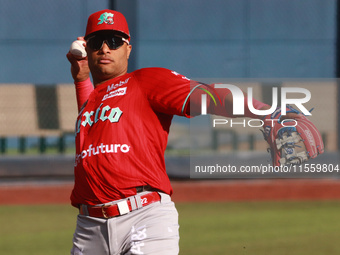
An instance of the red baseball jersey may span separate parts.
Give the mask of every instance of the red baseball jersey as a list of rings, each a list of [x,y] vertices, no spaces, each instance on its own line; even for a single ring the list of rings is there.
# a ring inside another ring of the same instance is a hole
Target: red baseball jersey
[[[170,70],[161,68],[144,68],[110,80],[96,87],[90,94],[86,103],[81,109],[76,124],[75,185],[71,197],[72,204],[76,206],[80,204],[95,205],[135,195],[134,187],[147,185],[171,195],[172,189],[166,171],[164,159],[164,152],[166,148],[169,130],[173,115],[188,115],[183,111],[185,103],[190,92],[190,79]]]

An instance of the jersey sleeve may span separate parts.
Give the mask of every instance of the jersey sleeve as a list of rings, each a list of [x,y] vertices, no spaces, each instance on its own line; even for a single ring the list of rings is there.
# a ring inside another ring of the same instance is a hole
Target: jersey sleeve
[[[77,100],[78,112],[79,112],[82,106],[87,100],[94,88],[90,78],[87,79],[87,80],[80,82],[75,82],[76,96]]]
[[[189,117],[193,117],[201,114],[202,95],[206,94],[210,95],[206,98],[207,106],[207,113],[230,117],[225,107],[225,98],[231,92],[227,89],[215,89],[213,85],[210,85],[191,80],[184,76],[174,71],[163,68],[144,68],[134,72],[139,84],[142,88],[154,110],[160,112],[168,114],[184,116]]]
[[[183,106],[186,102],[187,97],[190,92],[190,85],[191,81],[186,77],[168,69],[162,68],[144,68],[138,70],[134,72],[135,77],[137,78],[139,85],[147,98],[151,106],[155,111],[163,113],[172,115],[176,115],[187,116],[188,114],[183,111]]]

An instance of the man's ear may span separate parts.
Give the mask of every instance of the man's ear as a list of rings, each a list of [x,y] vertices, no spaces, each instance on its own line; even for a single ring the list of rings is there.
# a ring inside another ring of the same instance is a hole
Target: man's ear
[[[131,53],[132,49],[132,45],[128,44],[130,45],[127,45],[127,58],[128,60]]]

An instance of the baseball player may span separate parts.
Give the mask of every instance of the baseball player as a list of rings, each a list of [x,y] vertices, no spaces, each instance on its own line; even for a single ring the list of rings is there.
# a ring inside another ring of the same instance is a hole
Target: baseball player
[[[71,64],[71,72],[75,83],[79,113],[76,123],[76,151],[74,172],[75,182],[71,197],[71,204],[79,209],[71,254],[85,255],[104,254],[152,254],[173,255],[179,253],[179,234],[178,215],[171,197],[173,191],[165,168],[164,155],[171,121],[174,115],[190,117],[200,114],[200,95],[209,91],[222,101],[218,104],[208,99],[208,112],[224,116],[233,117],[230,113],[232,108],[232,96],[227,89],[214,90],[208,86],[191,80],[173,71],[162,68],[143,68],[127,74],[128,60],[132,49],[129,30],[125,18],[121,13],[111,10],[102,10],[89,16],[84,41],[87,57],[78,61],[70,52],[66,55]],[[253,104],[256,109],[269,109],[269,106],[253,99]],[[301,115],[292,111],[286,115],[296,119]],[[254,118],[258,117],[246,110],[245,116]],[[91,72],[93,85],[89,77]]]

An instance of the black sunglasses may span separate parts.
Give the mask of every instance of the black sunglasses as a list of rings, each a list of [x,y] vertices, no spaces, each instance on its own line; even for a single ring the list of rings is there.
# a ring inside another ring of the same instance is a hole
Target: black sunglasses
[[[100,50],[102,47],[104,42],[107,44],[111,51],[119,48],[124,44],[125,41],[128,45],[129,43],[130,42],[126,39],[122,37],[114,35],[110,35],[106,34],[107,35],[94,35],[90,37],[87,39],[87,43],[86,45],[90,48],[95,51]]]

